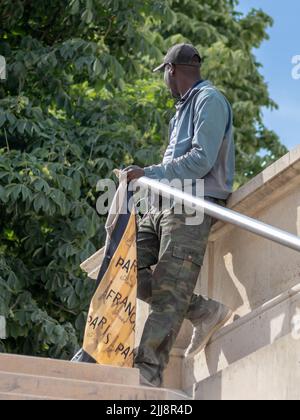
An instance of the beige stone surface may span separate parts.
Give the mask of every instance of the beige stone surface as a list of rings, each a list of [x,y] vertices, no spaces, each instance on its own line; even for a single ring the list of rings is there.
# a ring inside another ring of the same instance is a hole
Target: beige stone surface
[[[208,249],[207,263],[211,265],[202,272],[200,281],[202,293],[208,292],[211,297],[226,304],[236,311],[239,316],[243,316],[298,283],[300,270],[300,253],[237,228],[226,231]],[[276,200],[271,207],[265,209],[255,216],[260,220],[294,234],[299,235],[300,211],[300,189],[296,188],[278,202]]]
[[[241,360],[215,375],[199,383],[196,390],[195,399],[200,400],[300,400],[300,340],[295,340],[291,334]]]
[[[9,394],[21,394],[54,398],[58,398],[82,400],[177,400],[187,399],[187,396],[182,393],[168,390],[167,389],[151,388],[140,386],[124,385],[109,383],[101,383],[73,380],[61,378],[29,375],[10,373],[0,371],[0,393]]]
[[[300,282],[296,287],[284,293],[261,307],[238,320],[217,333],[206,348],[204,352],[202,352],[193,359],[185,359],[183,370],[183,389],[189,393],[193,393],[193,385],[222,370],[234,363],[292,333],[296,335],[300,333]]]
[[[62,398],[53,398],[49,397],[37,396],[25,394],[2,393],[0,393],[0,394],[0,401],[37,401],[41,400],[45,401],[50,400],[66,400]]]
[[[133,385],[139,385],[139,371],[136,369],[122,368],[81,363],[74,363],[58,360],[10,355],[0,354],[0,371],[4,372],[24,374],[52,377],[62,377],[67,379],[84,380],[91,382],[100,382]]]

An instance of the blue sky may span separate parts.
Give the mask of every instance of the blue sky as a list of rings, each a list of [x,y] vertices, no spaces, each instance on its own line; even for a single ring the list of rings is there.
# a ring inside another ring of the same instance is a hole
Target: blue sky
[[[264,110],[264,120],[267,127],[274,130],[280,137],[282,142],[290,149],[296,147],[300,142],[300,80],[294,80],[292,76],[292,70],[294,66],[291,59],[296,55],[300,56],[300,35],[299,31],[300,19],[300,0],[287,0],[283,1],[277,0],[241,0],[237,10],[245,13],[254,8],[262,9],[274,18],[274,26],[268,30],[270,36],[270,40],[264,42],[260,48],[254,51],[259,61],[263,66],[261,72],[269,86],[270,93],[272,98],[280,106],[279,110],[272,111]]]

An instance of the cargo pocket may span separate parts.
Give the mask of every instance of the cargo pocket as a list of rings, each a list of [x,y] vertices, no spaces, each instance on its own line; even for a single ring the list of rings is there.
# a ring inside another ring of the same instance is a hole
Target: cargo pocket
[[[173,258],[181,261],[178,265],[179,269],[176,281],[176,290],[180,291],[184,295],[190,297],[194,291],[201,269],[203,263],[204,255],[201,255],[201,250],[197,251],[193,249],[186,246],[176,245],[173,248]]]

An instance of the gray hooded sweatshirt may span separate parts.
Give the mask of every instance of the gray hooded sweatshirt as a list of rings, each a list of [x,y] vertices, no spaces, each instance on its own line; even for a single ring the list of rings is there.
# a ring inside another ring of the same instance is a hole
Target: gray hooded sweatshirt
[[[221,92],[216,89],[209,81],[201,81],[190,89],[186,94],[176,105],[176,114],[170,122],[169,131],[169,145],[165,153],[162,163],[145,168],[145,176],[153,179],[170,181],[177,179],[191,181],[194,186],[196,179],[204,179],[204,196],[214,197],[218,199],[226,200],[232,192],[235,172],[235,149],[233,135],[233,116],[231,107],[228,101]]]

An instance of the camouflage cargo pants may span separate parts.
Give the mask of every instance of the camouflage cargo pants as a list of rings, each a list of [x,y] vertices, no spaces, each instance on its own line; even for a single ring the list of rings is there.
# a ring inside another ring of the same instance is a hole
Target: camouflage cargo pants
[[[169,361],[169,355],[185,318],[192,320],[201,310],[205,312],[205,304],[206,300],[193,294],[202,266],[211,227],[215,220],[211,216],[205,215],[202,225],[186,225],[186,214],[175,214],[174,209],[160,210],[152,207],[148,214],[141,221],[138,228],[138,297],[151,305],[151,312],[147,320],[135,360],[135,367],[139,368],[143,376],[149,381],[158,386],[161,385],[163,372]],[[224,201],[209,197],[204,198],[221,205],[225,205]],[[150,267],[156,265],[155,271],[151,271]]]

